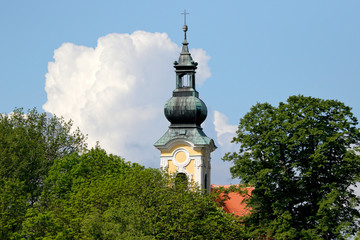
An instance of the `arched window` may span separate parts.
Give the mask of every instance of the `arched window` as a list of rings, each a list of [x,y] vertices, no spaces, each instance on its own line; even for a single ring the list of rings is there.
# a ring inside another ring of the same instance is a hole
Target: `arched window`
[[[178,189],[187,189],[188,185],[188,181],[187,176],[185,173],[177,173],[175,179],[175,187]]]

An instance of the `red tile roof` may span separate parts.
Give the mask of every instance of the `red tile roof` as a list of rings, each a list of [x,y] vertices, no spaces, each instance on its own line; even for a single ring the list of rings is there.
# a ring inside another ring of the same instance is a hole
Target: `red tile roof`
[[[247,215],[250,211],[251,210],[246,204],[243,200],[250,197],[254,187],[245,187],[247,188],[242,188],[241,190],[245,190],[246,189],[248,195],[243,195],[238,192],[230,192],[228,195],[228,199],[223,202],[224,203],[223,208],[225,212],[229,213],[233,213],[234,215],[241,216]],[[232,186],[238,187],[238,185],[219,185],[211,184],[211,190],[212,192],[214,188],[217,188],[222,187],[226,189]],[[219,197],[220,198],[215,200],[218,201],[218,202],[222,200],[225,194],[221,193]]]

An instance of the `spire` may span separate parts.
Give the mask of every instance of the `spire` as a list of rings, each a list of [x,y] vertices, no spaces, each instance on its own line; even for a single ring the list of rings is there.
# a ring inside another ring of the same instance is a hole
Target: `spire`
[[[186,46],[188,46],[187,37],[186,33],[188,29],[188,26],[186,25],[183,26],[184,36],[184,40],[182,44],[183,44],[182,52],[185,52],[189,53],[188,47]]]
[[[184,41],[181,43],[183,44],[181,54],[180,52],[180,56],[177,62],[174,63],[175,67],[175,69],[177,65],[184,66],[193,66],[193,69],[196,69],[197,63],[194,62],[192,58],[188,48],[187,35],[188,26],[186,24],[186,15],[190,13],[187,13],[185,9],[184,12],[185,13],[180,13],[184,15],[184,24],[183,28],[184,34]]]
[[[184,36],[184,40],[182,43],[182,50],[180,54],[180,56],[178,60],[178,65],[192,66],[192,65],[196,67],[195,63],[193,60],[189,51],[188,44],[189,44],[187,41],[187,37],[186,32],[187,34],[188,26],[186,25],[183,26]]]

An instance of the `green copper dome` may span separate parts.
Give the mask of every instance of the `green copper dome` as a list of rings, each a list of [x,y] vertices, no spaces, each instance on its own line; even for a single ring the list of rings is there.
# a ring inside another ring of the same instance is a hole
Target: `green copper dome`
[[[188,96],[184,97],[173,97],[165,104],[164,111],[166,117],[171,124],[172,125],[189,125],[200,126],[202,122],[206,119],[207,115],[207,108],[204,102],[200,99],[194,96]]]

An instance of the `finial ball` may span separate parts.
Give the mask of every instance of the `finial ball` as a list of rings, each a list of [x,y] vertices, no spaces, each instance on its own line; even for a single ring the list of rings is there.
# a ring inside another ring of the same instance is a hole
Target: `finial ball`
[[[183,26],[183,31],[186,32],[188,30],[188,26],[186,25]]]

